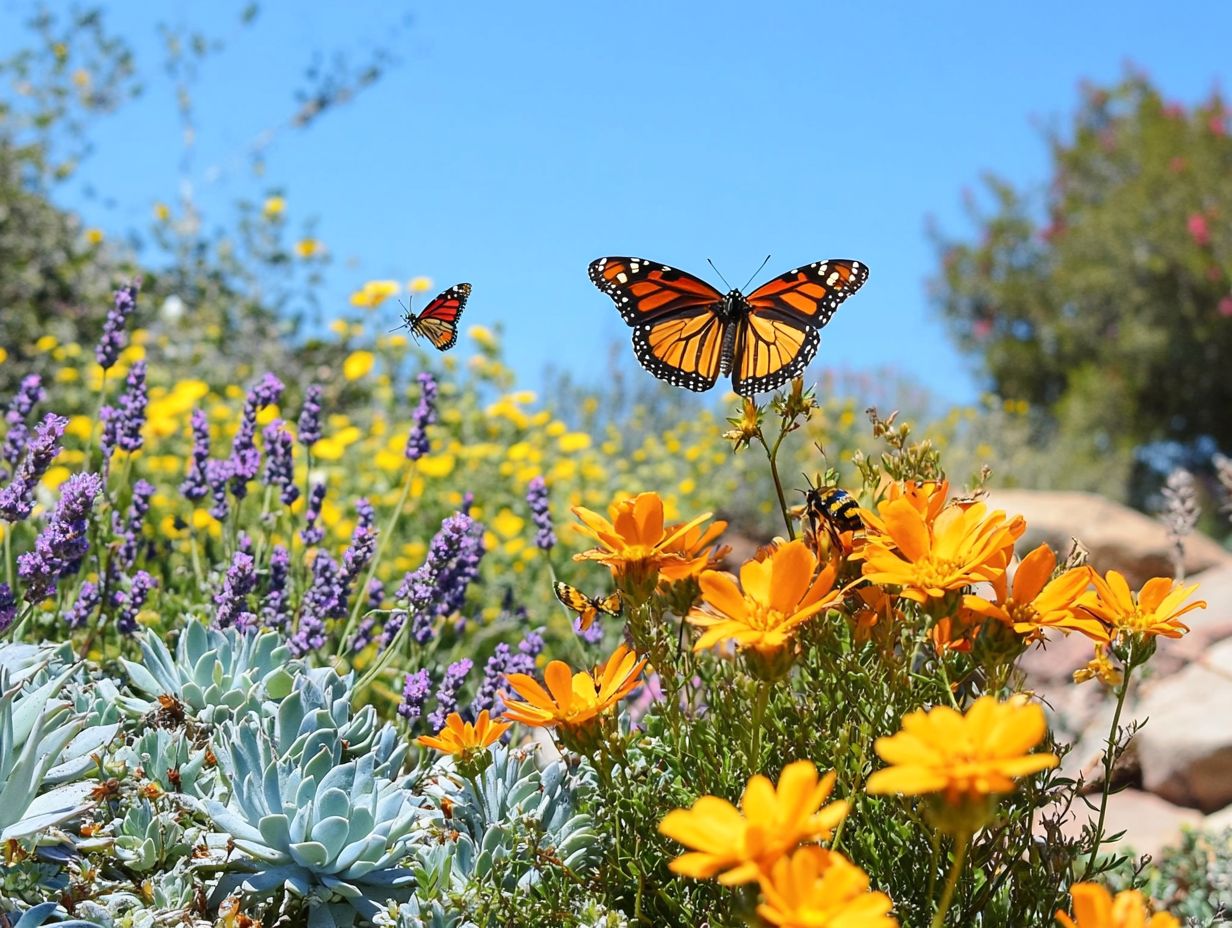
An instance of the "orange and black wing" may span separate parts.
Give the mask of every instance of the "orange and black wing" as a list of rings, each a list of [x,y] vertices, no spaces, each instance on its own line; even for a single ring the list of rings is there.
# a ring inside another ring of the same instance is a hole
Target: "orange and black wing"
[[[460,283],[439,294],[416,316],[407,318],[407,324],[415,334],[428,338],[435,347],[442,351],[449,349],[456,343],[458,335],[458,322],[471,291],[471,285],[467,283]]]
[[[815,354],[820,341],[818,330],[828,322],[841,302],[857,290],[868,278],[867,266],[855,260],[832,259],[787,272],[763,284],[746,297],[750,310],[746,317],[738,321],[732,365],[733,388],[739,394],[748,396],[778,388],[803,372]]]
[[[588,273],[592,282],[614,302],[626,323],[634,328],[633,345],[639,363],[655,376],[677,386],[699,392],[712,388],[720,373],[722,351],[727,324],[717,313],[724,297],[709,284],[690,274],[647,259],[628,257],[604,257],[591,262]]]

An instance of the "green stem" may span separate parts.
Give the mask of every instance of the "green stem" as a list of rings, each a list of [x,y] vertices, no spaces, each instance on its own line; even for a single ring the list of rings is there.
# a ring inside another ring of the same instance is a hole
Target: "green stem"
[[[357,683],[354,692],[358,694],[378,676],[390,662],[398,650],[403,639],[407,636],[411,622],[411,617],[408,613],[402,625],[388,645],[376,658]]]
[[[10,637],[13,642],[20,641],[20,633],[25,622],[33,612],[34,608],[34,603],[28,603],[16,620],[5,633],[0,634],[0,637]]]
[[[1125,670],[1117,696],[1117,701],[1105,749],[1103,761],[1104,772],[1099,813],[1091,852],[1086,862],[1081,880],[1085,880],[1094,867],[1102,840],[1108,801],[1111,791],[1112,769],[1115,759],[1116,738],[1120,719],[1128,690],[1131,673],[1135,666],[1132,660],[1125,663]]]
[[[376,551],[363,582],[356,590],[355,601],[348,619],[336,644],[340,652],[345,648],[358,619],[361,608],[365,601],[366,591],[379,566],[388,541],[393,535],[409,495],[417,468],[417,461],[411,461],[400,497],[384,529],[378,537]],[[409,614],[406,621],[399,634],[411,623]],[[387,651],[393,651],[392,642]]]
[[[760,769],[760,748],[762,723],[770,691],[771,683],[767,681],[759,681],[753,709],[751,746],[750,751],[750,773],[757,773]]]
[[[777,455],[784,438],[787,433],[785,429],[781,429],[772,449],[767,444],[764,438],[759,434],[759,440],[766,452],[781,511],[785,524],[789,540],[795,540],[795,527],[790,517],[777,465]]]
[[[957,837],[954,857],[938,908],[931,923],[931,928],[942,928],[949,910],[952,903],[957,884],[963,868],[970,839],[970,834],[964,833]]]

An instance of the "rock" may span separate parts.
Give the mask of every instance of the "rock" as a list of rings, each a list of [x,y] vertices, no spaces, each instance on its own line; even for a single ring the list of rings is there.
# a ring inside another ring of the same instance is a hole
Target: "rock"
[[[1144,788],[1172,802],[1212,812],[1232,804],[1232,674],[1232,642],[1231,638],[1212,646],[1202,660],[1169,677],[1156,681],[1145,694],[1136,714],[1148,716],[1148,722],[1137,738]]]
[[[1126,789],[1109,797],[1104,833],[1109,836],[1124,831],[1116,846],[1121,849],[1132,849],[1135,853],[1156,856],[1166,848],[1177,843],[1183,826],[1199,826],[1203,824],[1203,816],[1195,810],[1179,807],[1149,793],[1132,789]],[[1075,803],[1071,815],[1062,825],[1062,832],[1071,837],[1077,837],[1087,823],[1087,810],[1083,804]],[[1098,818],[1097,808],[1089,812],[1092,819]],[[1098,803],[1099,796],[1093,796],[1091,801]]]
[[[1221,832],[1232,828],[1232,804],[1218,812],[1213,813],[1209,815],[1203,820],[1202,827],[1205,832]]]
[[[1019,546],[1022,553],[1046,541],[1062,555],[1069,550],[1072,538],[1076,538],[1090,551],[1090,563],[1101,573],[1113,568],[1123,573],[1135,588],[1153,576],[1171,576],[1173,572],[1170,556],[1172,546],[1161,523],[1139,512],[1092,493],[1069,491],[1043,491],[998,489],[990,492],[987,502],[991,508],[1022,515],[1029,527]],[[1213,567],[1232,566],[1232,556],[1217,543],[1203,535],[1194,535],[1185,541],[1185,571],[1188,576]]]

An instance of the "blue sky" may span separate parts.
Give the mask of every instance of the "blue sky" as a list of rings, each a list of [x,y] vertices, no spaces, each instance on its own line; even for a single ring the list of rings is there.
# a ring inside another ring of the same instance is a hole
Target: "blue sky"
[[[941,3],[683,3],[398,4],[357,0],[346,4],[266,2],[253,28],[233,26],[242,3],[110,3],[107,13],[134,45],[153,79],[144,98],[97,126],[95,154],[61,198],[88,222],[116,235],[148,223],[154,200],[175,201],[182,182],[189,181],[209,220],[223,221],[232,200],[282,186],[292,223],[313,217],[335,260],[322,301],[337,308],[364,279],[428,274],[440,286],[467,279],[476,287],[464,322],[504,323],[509,359],[532,386],[549,363],[593,381],[606,366],[609,344],[629,337],[615,310],[585,277],[588,261],[603,254],[646,255],[712,278],[707,257],[739,286],[768,253],[774,255],[758,279],[824,257],[855,257],[871,266],[870,283],[827,326],[816,367],[890,368],[921,382],[944,400],[966,401],[978,393],[970,363],[952,350],[924,291],[937,259],[925,231],[931,217],[947,232],[964,232],[963,197],[989,169],[1021,185],[1042,183],[1048,167],[1041,129],[1063,124],[1078,102],[1078,81],[1115,82],[1132,61],[1177,101],[1196,102],[1226,78],[1232,7],[1224,4],[1117,2],[1007,4]],[[398,66],[373,88],[302,133],[284,132],[267,152],[267,176],[256,181],[242,157],[255,135],[290,113],[290,93],[314,49],[363,50],[405,21]],[[229,38],[227,51],[206,63],[196,89],[200,135],[188,177],[184,177],[171,89],[158,80],[153,8],[171,24],[189,22]],[[10,48],[25,0],[0,0],[0,53]],[[106,194],[107,202],[81,195],[87,184]]]

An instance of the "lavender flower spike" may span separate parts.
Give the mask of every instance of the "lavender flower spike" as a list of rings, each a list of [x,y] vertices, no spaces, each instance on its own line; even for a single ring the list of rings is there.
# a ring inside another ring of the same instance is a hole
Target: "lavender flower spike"
[[[327,488],[324,483],[315,483],[311,488],[305,512],[306,526],[301,532],[301,539],[306,547],[310,547],[320,544],[324,537],[325,531],[318,523]]]
[[[237,552],[234,557],[225,577],[222,590],[213,597],[216,608],[214,624],[219,628],[226,628],[234,626],[244,629],[252,628],[255,623],[255,617],[248,609],[248,597],[255,587],[256,579],[253,556],[243,552]]]
[[[87,528],[94,501],[102,489],[102,478],[94,472],[72,475],[62,486],[60,499],[49,523],[35,540],[35,549],[18,556],[18,575],[25,586],[23,597],[27,602],[38,603],[55,593],[57,580],[77,571],[88,549]]]
[[[180,493],[195,504],[210,493],[211,487],[207,475],[210,450],[210,436],[208,419],[204,411],[194,408],[191,415],[191,424],[194,441],[189,472],[180,486]]]
[[[309,450],[322,437],[321,420],[323,389],[319,385],[313,384],[307,388],[297,426],[298,440]]]
[[[0,517],[9,522],[24,521],[32,512],[35,491],[39,482],[60,451],[59,442],[68,423],[67,418],[49,413],[36,427],[34,436],[28,443],[25,455],[9,486],[0,490]]]
[[[142,360],[134,363],[126,379],[126,388],[119,400],[120,407],[116,427],[116,443],[119,448],[128,452],[135,452],[143,446],[142,431],[145,425],[148,400],[148,390],[146,382],[146,362]]]
[[[284,427],[282,419],[275,419],[262,431],[266,449],[265,470],[261,481],[268,486],[275,486],[281,488],[280,499],[284,505],[290,506],[298,499],[299,489],[294,480],[294,470],[293,455],[294,439]]]
[[[157,581],[147,571],[139,570],[133,577],[126,590],[117,590],[113,596],[113,601],[118,608],[116,620],[117,631],[130,636],[138,627],[137,618],[151,591],[157,587]]]
[[[260,467],[260,454],[255,446],[256,418],[260,410],[279,401],[284,388],[283,384],[272,373],[266,373],[250,390],[246,399],[240,425],[233,440],[232,451],[229,459],[231,492],[237,500],[242,500],[247,494],[247,484],[257,477]]]
[[[464,658],[449,665],[436,696],[436,708],[426,721],[433,732],[440,731],[444,727],[445,719],[457,708],[457,696],[473,666],[473,660]]]
[[[431,448],[426,430],[428,426],[435,423],[437,418],[436,409],[437,385],[432,375],[426,371],[418,375],[417,379],[421,386],[421,394],[419,402],[413,414],[413,420],[405,448],[405,458],[415,461],[427,454]]]
[[[402,699],[397,711],[404,718],[413,726],[420,717],[423,705],[426,700],[431,688],[431,682],[427,669],[422,669],[405,677]]]
[[[270,556],[269,565],[269,573],[265,592],[260,610],[264,626],[286,630],[291,620],[287,582],[290,570],[290,557],[288,549],[281,545],[275,545]]]
[[[135,278],[133,282],[115,292],[113,307],[109,312],[104,323],[103,331],[95,353],[97,362],[105,371],[114,366],[127,340],[125,328],[128,318],[134,310],[141,280]]]
[[[533,523],[536,527],[536,544],[542,551],[549,551],[555,546],[557,539],[554,531],[550,509],[547,485],[542,476],[537,476],[531,480],[528,486],[526,498],[530,508]]]
[[[458,513],[443,520],[440,530],[433,539],[423,566],[406,575],[396,594],[396,599],[406,601],[412,620],[412,633],[417,643],[424,644],[434,636],[434,622],[438,617],[450,615],[463,605],[468,587],[478,574],[480,562],[485,552],[482,525],[463,513]],[[382,637],[382,645],[387,646],[401,624],[391,618]]]
[[[28,436],[27,420],[35,405],[46,397],[41,384],[41,378],[36,374],[30,374],[23,378],[16,393],[8,404],[4,417],[7,428],[3,446],[0,450],[0,459],[11,465],[17,464],[25,449]],[[7,479],[9,473],[4,471],[0,473],[0,480]]]
[[[0,634],[6,632],[11,626],[15,620],[17,609],[16,599],[11,589],[6,583],[0,582]]]

